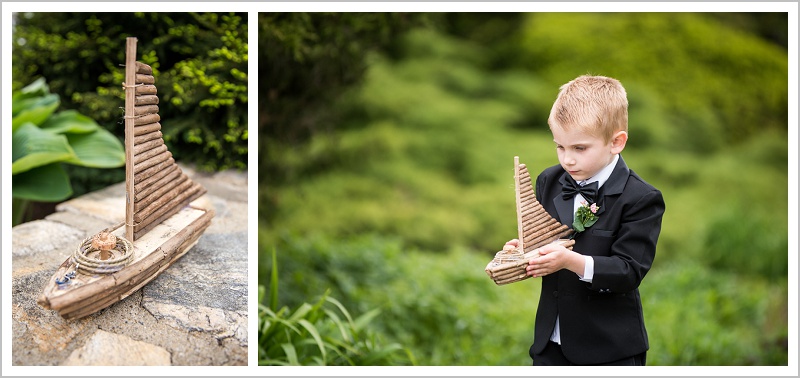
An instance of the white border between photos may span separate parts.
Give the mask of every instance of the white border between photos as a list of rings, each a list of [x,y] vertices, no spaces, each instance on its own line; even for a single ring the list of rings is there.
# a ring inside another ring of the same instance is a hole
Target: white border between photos
[[[101,2],[2,2],[2,125],[10,125],[11,71],[11,14],[15,12],[36,11],[60,12],[69,11],[99,11],[130,12],[139,10],[143,3],[150,4],[160,12],[209,11],[248,12],[249,73],[248,142],[248,322],[248,366],[211,366],[128,367],[111,370],[107,367],[44,367],[12,366],[11,339],[11,242],[10,237],[11,207],[11,137],[4,126],[0,135],[2,150],[0,175],[2,179],[2,282],[2,374],[21,376],[142,376],[148,375],[171,376],[415,376],[422,374],[436,376],[526,376],[534,373],[529,367],[449,366],[385,367],[257,367],[257,332],[258,222],[257,218],[258,188],[258,58],[258,12],[325,11],[354,11],[375,12],[398,11],[421,12],[533,12],[537,11],[624,12],[702,12],[723,10],[727,12],[789,12],[789,188],[796,188],[798,183],[798,111],[794,104],[798,104],[797,79],[798,60],[797,41],[798,4],[793,2],[731,2],[681,3],[661,2],[651,3],[545,2],[230,2]],[[789,223],[789,266],[789,365],[784,367],[761,366],[757,367],[658,367],[650,366],[628,370],[592,368],[539,368],[534,374],[541,376],[583,375],[588,376],[738,376],[775,375],[798,376],[797,314],[798,260],[798,218],[794,209],[798,209],[798,192],[788,195]]]

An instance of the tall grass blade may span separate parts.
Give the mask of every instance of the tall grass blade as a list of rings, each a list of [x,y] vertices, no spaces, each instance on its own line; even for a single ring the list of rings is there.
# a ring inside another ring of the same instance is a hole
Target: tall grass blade
[[[270,307],[273,311],[277,310],[278,302],[278,278],[277,259],[277,255],[275,247],[273,247],[272,252],[272,265],[271,278],[270,285],[271,283],[270,292]]]

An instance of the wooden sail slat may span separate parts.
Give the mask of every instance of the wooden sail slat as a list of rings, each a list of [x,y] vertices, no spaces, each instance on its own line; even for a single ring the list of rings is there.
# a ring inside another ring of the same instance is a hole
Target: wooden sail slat
[[[148,115],[138,116],[134,119],[134,124],[135,126],[151,124],[152,123],[156,123],[160,121],[160,116],[157,114],[146,114]]]
[[[166,160],[158,163],[135,174],[135,179],[138,184],[139,183],[156,174],[160,171],[174,165],[174,159],[171,157]]]
[[[138,84],[149,84],[151,85],[155,83],[155,79],[154,76],[150,75],[140,74],[137,73],[135,76],[135,82]]]
[[[137,74],[152,75],[153,73],[152,67],[144,63],[137,61],[135,63],[135,73]]]
[[[134,156],[134,166],[136,167],[149,160],[149,159],[163,155],[167,155],[171,156],[171,152],[168,151],[166,145],[162,144],[157,147],[143,152],[139,154]],[[140,171],[139,169],[135,169],[136,173]],[[163,159],[166,160],[166,158]]]
[[[161,170],[156,171],[153,175],[136,183],[134,187],[135,191],[134,200],[138,200],[142,198],[158,188],[158,187],[163,185],[163,180],[171,180],[181,173],[177,166],[178,165],[169,165]]]
[[[152,132],[144,134],[139,135],[134,137],[134,145],[138,145],[158,138],[162,138],[162,134],[160,130],[157,130]]]
[[[140,198],[136,199],[138,197],[139,193],[134,197],[135,199],[134,209],[135,213],[140,213],[147,209],[149,205],[158,206],[159,200],[163,200],[164,198],[168,198],[176,193],[175,191],[187,189],[192,183],[185,174],[179,173],[177,177],[164,183],[164,184],[150,194],[148,195],[143,194]],[[146,217],[146,212],[141,215]],[[165,200],[162,203],[168,202]],[[154,208],[151,212],[155,210]]]
[[[194,187],[185,193],[186,198],[181,198],[173,199],[173,202],[165,207],[163,214],[160,210],[157,215],[154,213],[150,218],[146,219],[135,226],[134,234],[139,235],[146,233],[154,227],[168,218],[175,212],[185,207],[192,201],[198,198],[205,193],[205,189],[198,184],[195,183]]]
[[[140,162],[136,162],[134,165],[134,172],[137,174],[150,167],[167,160],[172,157],[171,152],[165,149],[158,148],[153,150],[159,150],[159,154]],[[148,155],[150,152],[148,150]]]
[[[134,155],[138,155],[158,147],[164,145],[163,139],[157,138],[138,144],[135,143],[134,150]],[[135,137],[134,140],[135,142]]]
[[[148,134],[155,131],[160,131],[161,127],[160,123],[156,122],[154,123],[143,125],[136,125],[134,128],[134,136],[138,136]]]
[[[146,105],[155,105],[159,104],[159,97],[156,95],[139,95],[141,96],[136,96],[134,103],[135,106]]]
[[[138,116],[142,116],[152,114],[157,114],[159,110],[159,109],[158,105],[152,104],[150,105],[145,105],[135,106],[134,109],[134,115]]]
[[[193,186],[194,183],[190,181],[186,181],[169,193],[169,196],[165,196],[152,203],[147,207],[139,211],[134,213],[134,221],[138,225],[146,225],[150,219],[166,214],[176,206],[182,203],[186,200],[193,194],[193,190],[197,190],[198,186]]]
[[[143,84],[145,85],[136,86],[136,90],[135,91],[136,95],[156,95],[157,93],[157,89],[155,85],[149,85]]]

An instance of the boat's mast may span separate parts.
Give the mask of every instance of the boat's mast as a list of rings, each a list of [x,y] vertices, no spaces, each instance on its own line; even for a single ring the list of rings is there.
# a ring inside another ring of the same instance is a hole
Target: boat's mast
[[[133,155],[134,147],[134,111],[135,99],[136,49],[137,39],[134,37],[128,37],[126,41],[125,80],[124,86],[125,90],[125,132],[126,174],[126,206],[125,235],[128,240],[134,242],[134,229],[133,225],[134,209],[134,159]]]
[[[523,223],[522,216],[521,197],[519,157],[515,155],[514,159],[515,173],[515,194],[516,206],[518,222],[518,237],[519,241],[518,246],[519,250],[523,252],[525,251],[524,247]]]

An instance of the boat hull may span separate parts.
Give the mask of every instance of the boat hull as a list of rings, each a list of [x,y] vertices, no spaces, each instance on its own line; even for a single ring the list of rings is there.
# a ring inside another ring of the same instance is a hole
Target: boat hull
[[[79,273],[66,284],[58,285],[56,281],[63,278],[67,273],[75,270],[72,255],[59,266],[45,287],[37,301],[42,307],[57,311],[62,317],[69,319],[85,317],[110,306],[134,293],[155,278],[190,250],[208,227],[214,215],[214,210],[195,207],[190,205],[167,219],[143,236],[133,241],[134,257],[129,264],[117,272],[110,274],[89,275]],[[124,223],[106,230],[117,236],[124,237],[125,231]]]

